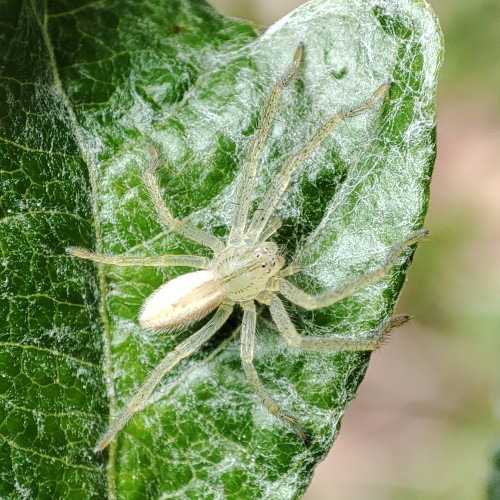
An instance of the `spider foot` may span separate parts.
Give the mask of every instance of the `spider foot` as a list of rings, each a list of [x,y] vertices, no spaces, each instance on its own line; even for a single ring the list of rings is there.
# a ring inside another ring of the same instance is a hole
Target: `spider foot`
[[[379,348],[388,341],[388,339],[392,330],[405,324],[412,318],[407,315],[397,315],[390,318],[384,323],[382,325],[379,331],[379,334],[373,345],[373,351]]]
[[[276,415],[283,420],[293,431],[301,440],[306,446],[310,443],[311,439],[310,435],[298,421],[298,419],[293,415],[287,412],[281,411],[281,415]]]
[[[396,328],[405,324],[411,319],[411,317],[407,315],[401,314],[403,315],[397,315],[393,317],[388,321],[386,326],[384,330],[386,334],[387,333],[389,332],[394,328]]]

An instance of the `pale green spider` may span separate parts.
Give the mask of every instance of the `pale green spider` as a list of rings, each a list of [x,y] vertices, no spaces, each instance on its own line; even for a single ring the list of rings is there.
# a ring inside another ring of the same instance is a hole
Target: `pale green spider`
[[[166,255],[146,257],[121,256],[108,256],[77,248],[67,249],[71,255],[100,263],[122,266],[186,266],[201,270],[180,276],[159,287],[144,303],[139,316],[140,325],[151,330],[167,331],[187,327],[215,310],[215,314],[202,328],[180,344],[159,363],[139,388],[126,407],[115,419],[94,450],[103,450],[134,414],[141,409],[161,379],[183,359],[193,353],[222,327],[237,303],[243,310],[241,337],[241,360],[248,381],[269,411],[290,426],[305,441],[307,434],[294,416],[279,407],[262,383],[253,365],[256,319],[256,301],[269,306],[272,317],[281,335],[293,347],[311,351],[360,351],[377,349],[391,328],[405,322],[408,317],[398,316],[384,322],[372,340],[345,338],[339,335],[332,338],[301,336],[296,330],[278,294],[302,308],[312,310],[326,307],[379,280],[388,273],[404,249],[425,237],[427,230],[417,231],[392,247],[384,265],[363,275],[354,281],[312,296],[284,278],[301,271],[299,266],[285,267],[285,259],[279,254],[277,244],[267,240],[281,227],[281,220],[271,218],[296,170],[342,120],[355,116],[369,109],[387,93],[390,83],[384,82],[365,103],[332,117],[301,147],[287,159],[282,169],[272,182],[250,220],[249,213],[259,157],[271,127],[281,93],[297,72],[303,53],[303,44],[297,47],[290,70],[273,86],[255,135],[252,140],[238,182],[235,207],[232,215],[231,228],[226,242],[185,221],[176,219],[163,202],[155,172],[158,156],[154,147],[149,148],[153,159],[144,176],[144,181],[159,218],[168,229],[213,250],[213,259],[189,255]]]

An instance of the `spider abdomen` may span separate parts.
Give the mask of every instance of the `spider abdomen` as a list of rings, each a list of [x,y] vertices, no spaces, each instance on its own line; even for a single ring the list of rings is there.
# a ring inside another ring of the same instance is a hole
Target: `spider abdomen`
[[[142,326],[149,329],[165,331],[182,328],[196,322],[208,314],[221,304],[224,296],[223,290],[212,272],[203,270],[194,272],[179,276],[161,286],[146,299],[139,315],[139,321]]]

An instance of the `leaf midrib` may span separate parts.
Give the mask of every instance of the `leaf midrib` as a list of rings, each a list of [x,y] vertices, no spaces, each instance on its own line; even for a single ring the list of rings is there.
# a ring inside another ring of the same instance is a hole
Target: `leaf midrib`
[[[60,98],[67,113],[75,135],[75,139],[83,161],[88,169],[91,192],[90,201],[92,216],[91,223],[94,229],[96,252],[102,252],[102,233],[99,221],[98,198],[98,169],[87,149],[82,128],[78,121],[70,100],[64,90],[57,67],[54,49],[48,30],[49,18],[47,0],[43,1],[43,20],[38,17],[34,0],[30,0],[31,8],[38,24],[48,53],[55,91]],[[117,403],[114,390],[111,351],[111,331],[109,314],[106,306],[107,294],[107,282],[102,264],[97,264],[97,273],[99,288],[99,315],[101,319],[103,344],[103,362],[102,369],[111,416],[117,412]],[[116,465],[117,445],[116,441],[111,443],[108,453],[107,475],[108,495],[110,499],[116,499]]]

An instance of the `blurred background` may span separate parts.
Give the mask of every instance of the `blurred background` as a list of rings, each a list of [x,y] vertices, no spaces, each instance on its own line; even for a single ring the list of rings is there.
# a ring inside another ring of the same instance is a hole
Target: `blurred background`
[[[492,454],[500,445],[500,72],[500,0],[429,0],[443,28],[446,47],[445,62],[441,72],[438,100],[438,155],[431,187],[431,201],[426,223],[432,237],[418,248],[398,309],[413,315],[413,321],[392,337],[390,342],[372,356],[370,367],[356,399],[344,418],[341,433],[328,457],[318,467],[305,500],[406,500],[435,499],[472,500],[485,498]],[[263,29],[305,1],[297,0],[209,0],[223,14],[252,20]]]

